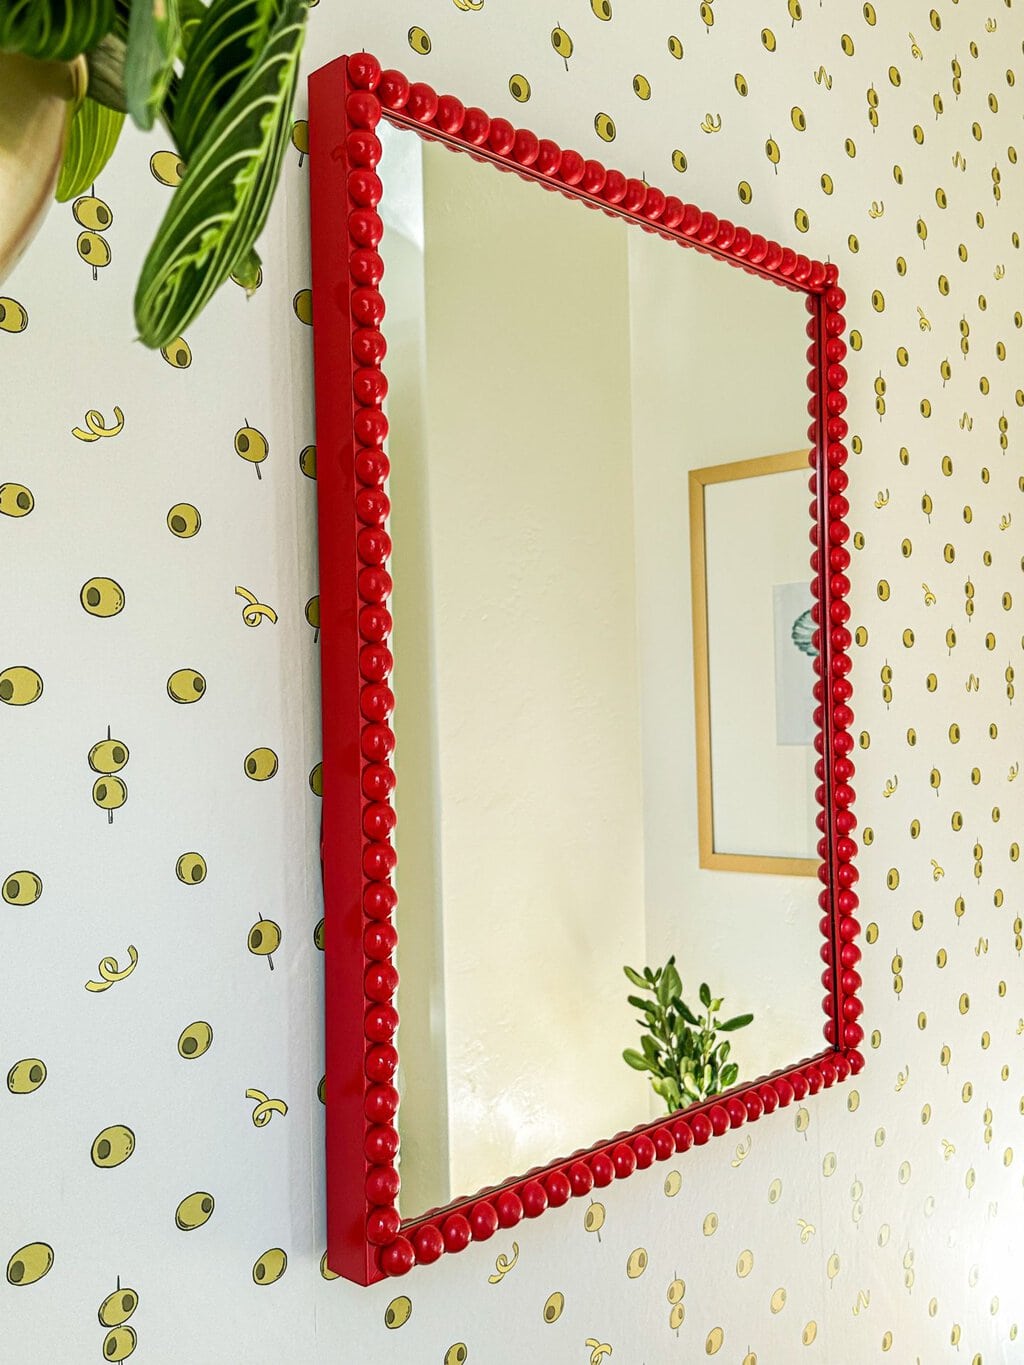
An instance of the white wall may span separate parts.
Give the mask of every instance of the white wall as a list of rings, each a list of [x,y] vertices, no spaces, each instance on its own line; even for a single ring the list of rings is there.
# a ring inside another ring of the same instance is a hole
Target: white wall
[[[188,336],[194,363],[179,371],[134,344],[129,304],[143,248],[168,198],[146,166],[163,139],[127,136],[96,188],[113,208],[112,261],[96,282],[77,256],[70,208],[57,208],[4,292],[28,308],[28,329],[0,335],[5,427],[0,479],[30,486],[36,510],[20,520],[0,515],[1,665],[35,662],[46,688],[34,706],[0,709],[1,872],[36,868],[45,887],[34,907],[3,905],[1,1069],[40,1056],[49,1076],[33,1095],[0,1090],[0,1264],[30,1241],[53,1246],[54,1268],[35,1285],[0,1284],[4,1348],[16,1359],[100,1359],[99,1304],[120,1280],[139,1291],[137,1359],[277,1362],[352,1359],[436,1365],[460,1342],[473,1362],[588,1359],[587,1339],[614,1347],[613,1362],[700,1358],[723,1337],[720,1361],[1012,1361],[1019,1352],[1021,988],[1014,924],[1020,908],[1020,742],[1004,670],[1020,667],[1020,338],[1019,171],[1020,7],[935,3],[936,29],[925,6],[818,6],[711,6],[713,24],[667,0],[597,18],[587,5],[460,8],[398,0],[384,8],[313,8],[307,66],[364,45],[425,80],[839,264],[861,348],[850,354],[851,524],[864,540],[852,566],[856,661],[859,818],[874,836],[860,858],[868,1067],[860,1078],[669,1165],[682,1185],[666,1198],[664,1166],[604,1191],[600,1241],[577,1202],[408,1279],[366,1291],[320,1278],[323,1249],[320,1000],[316,839],[319,811],[305,778],[318,759],[316,649],[302,609],[314,591],[313,488],[296,464],[312,433],[309,338],[290,301],[307,283],[306,168],[292,152],[263,253],[266,282],[248,305],[230,284]],[[86,754],[110,723],[131,748],[128,802],[110,826],[92,803]],[[126,591],[125,612],[106,622],[84,614],[77,594],[93,573],[113,576]],[[120,1122],[137,1133],[135,1154],[117,1169],[97,1170],[88,1153],[100,1129]],[[125,410],[123,435],[84,446],[69,433],[88,408]],[[271,441],[262,481],[232,451],[233,433],[248,420]],[[171,670],[188,665],[208,676],[204,701],[178,708],[163,690]],[[274,972],[245,946],[250,925],[266,913],[283,928]],[[99,995],[83,989],[107,954],[126,964],[129,942],[140,951],[134,974]],[[211,1220],[190,1233],[174,1227],[177,1202],[197,1190],[216,1196]],[[163,520],[178,500],[201,508],[204,527],[193,541],[175,540]],[[195,1019],[213,1024],[214,1046],[191,1063],[177,1055],[178,1034]],[[275,748],[282,766],[270,783],[249,783],[241,762],[259,744]],[[278,609],[278,624],[243,625],[239,583]],[[273,1284],[255,1285],[252,1266],[271,1247],[288,1250],[288,1270]],[[209,877],[189,888],[173,874],[179,853],[205,851]],[[258,1129],[250,1087],[289,1105]],[[676,1276],[685,1280],[685,1320],[673,1331],[666,1294]],[[384,1308],[400,1292],[413,1301],[406,1325],[389,1331]],[[568,68],[549,43],[559,19],[575,42]],[[431,55],[415,56],[405,37],[411,24],[430,31]],[[592,131],[598,111],[614,117],[618,138],[609,148]],[[498,1285],[487,1280],[515,1240],[520,1257]],[[514,72],[533,86],[526,108],[507,93]],[[565,1294],[564,1312],[549,1325],[542,1310],[552,1292]],[[626,1261],[641,1246],[648,1268],[631,1279]],[[865,93],[878,94],[879,129],[872,132]],[[651,80],[650,100],[632,94],[635,73]],[[879,672],[894,670],[887,706]]]

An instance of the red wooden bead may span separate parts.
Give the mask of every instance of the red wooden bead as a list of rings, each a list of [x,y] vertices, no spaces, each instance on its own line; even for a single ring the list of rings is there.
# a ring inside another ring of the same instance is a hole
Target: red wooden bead
[[[381,1042],[369,1048],[364,1063],[364,1070],[369,1080],[379,1083],[390,1081],[397,1071],[399,1059],[397,1049],[389,1042]],[[378,1013],[391,1007],[379,1006],[373,1012]],[[393,1037],[394,1027],[384,1036]],[[393,1023],[397,1028],[397,1014]]]
[[[781,264],[783,257],[783,249],[779,243],[769,240],[767,246],[765,257],[763,264],[764,268],[773,273],[777,273]]]
[[[386,885],[386,882],[371,882],[363,892],[363,908],[370,920],[385,920],[392,914],[399,899],[395,887]]]
[[[385,1246],[392,1242],[400,1230],[401,1220],[396,1210],[392,1208],[377,1208],[369,1215],[366,1221],[366,1233],[367,1241],[374,1245]]]
[[[481,109],[472,106],[465,109],[461,132],[462,139],[474,145],[481,146],[488,140],[490,128],[490,117]]]
[[[400,1191],[400,1177],[394,1166],[374,1166],[369,1169],[365,1182],[365,1191],[368,1202],[374,1205],[393,1205]]]
[[[861,989],[862,983],[862,979],[859,973],[851,969],[846,969],[841,972],[840,979],[841,988],[845,994],[852,995]],[[859,949],[857,951],[859,955]]]
[[[348,134],[345,145],[347,158],[350,168],[365,167],[372,169],[378,164],[382,153],[382,144],[375,133],[367,129],[356,129]]]
[[[389,556],[392,548],[390,535],[381,527],[363,528],[357,535],[357,555],[364,564],[374,565],[383,564]],[[359,416],[384,416],[374,410],[366,410],[357,416],[357,422]]]
[[[827,335],[832,336],[840,336],[845,329],[845,318],[841,312],[826,312],[824,319],[824,328]]]
[[[480,1201],[473,1206],[469,1214],[469,1218],[473,1239],[477,1241],[484,1241],[490,1238],[497,1230],[499,1223],[497,1214],[492,1205],[484,1201]]]
[[[363,523],[369,525],[383,525],[390,511],[390,501],[382,489],[375,487],[371,488],[360,488],[356,494],[355,503],[357,517]]]
[[[465,107],[456,97],[449,95],[444,95],[439,98],[436,113],[433,119],[434,125],[447,134],[452,135],[458,134],[463,126],[465,115]]]
[[[654,1143],[650,1137],[642,1134],[635,1138],[633,1142],[633,1150],[637,1167],[641,1169],[647,1169],[652,1165],[658,1154]]]
[[[346,100],[346,117],[351,127],[371,129],[375,127],[381,118],[381,105],[376,96],[368,91],[359,91],[349,95]]]
[[[800,1071],[793,1071],[788,1078],[789,1083],[793,1093],[794,1098],[798,1101],[802,1101],[806,1096],[808,1092],[808,1084],[806,1079]]]
[[[454,1214],[446,1218],[441,1228],[441,1233],[446,1251],[457,1252],[466,1248],[472,1239],[472,1229],[469,1221],[463,1214]]]
[[[764,261],[768,253],[768,241],[760,234],[754,234],[751,239],[751,243],[746,258],[751,264],[757,265],[761,265]]]
[[[741,259],[747,259],[752,241],[752,235],[746,227],[740,226],[735,228],[735,233],[732,244],[732,253]]]
[[[398,1236],[380,1254],[379,1264],[384,1274],[390,1277],[399,1277],[409,1272],[416,1263],[416,1258],[412,1245],[406,1237]]]
[[[389,1122],[397,1112],[399,1101],[398,1091],[392,1085],[376,1085],[368,1088],[364,1096],[364,1114],[369,1121],[377,1124]]]
[[[615,1166],[611,1157],[605,1152],[600,1152],[590,1158],[589,1162],[596,1186],[601,1187],[609,1185],[615,1177]]]
[[[527,1218],[536,1218],[548,1208],[548,1197],[542,1184],[537,1180],[530,1180],[521,1189],[521,1200],[524,1213]]]
[[[684,207],[682,218],[679,225],[679,230],[687,237],[696,237],[700,230],[703,219],[702,211],[695,205],[687,203]]]
[[[622,1179],[634,1173],[637,1165],[635,1153],[627,1143],[620,1143],[615,1146],[611,1154],[616,1177]]]
[[[852,969],[862,960],[862,953],[860,947],[854,942],[844,942],[840,948],[839,962],[842,967]],[[858,990],[860,984],[858,977]]]
[[[627,183],[625,176],[619,170],[611,169],[607,173],[601,196],[607,203],[616,204],[620,203],[626,193]]]
[[[397,946],[397,932],[393,925],[385,921],[372,921],[364,931],[363,941],[364,951],[368,959],[375,961],[383,961],[388,960]]]
[[[667,201],[664,192],[653,186],[649,186],[646,195],[642,209],[642,216],[650,222],[656,222],[661,220]]]
[[[680,1153],[686,1152],[694,1145],[695,1137],[691,1124],[684,1120],[678,1120],[670,1127],[676,1151]]]
[[[423,1264],[430,1264],[438,1260],[445,1250],[443,1237],[439,1229],[434,1224],[428,1224],[416,1230],[413,1236],[413,1243],[417,1262]]]
[[[353,375],[353,392],[358,403],[368,406],[379,406],[387,395],[388,385],[386,377],[379,368],[365,367],[356,370]]]
[[[861,1053],[855,1049],[848,1049],[845,1054],[846,1058],[850,1065],[851,1070],[851,1074],[856,1075],[864,1068],[864,1059]]]
[[[394,789],[396,781],[395,774],[391,768],[382,763],[371,763],[364,769],[361,784],[363,792],[367,799],[374,802],[385,801]]]
[[[600,196],[606,183],[607,173],[601,163],[595,160],[586,160],[583,177],[579,183],[580,191],[593,196]]]
[[[360,634],[364,640],[380,642],[388,637],[392,628],[392,617],[386,608],[380,605],[373,605],[361,608],[358,620]]]
[[[571,186],[576,185],[583,179],[586,163],[582,155],[575,150],[567,149],[562,152],[558,173],[560,179],[563,183]]]
[[[357,208],[349,215],[348,224],[350,238],[359,246],[375,248],[381,241],[383,234],[383,222],[378,213],[368,208]]]
[[[510,122],[502,118],[496,118],[491,121],[488,138],[488,144],[493,151],[500,156],[505,157],[511,152],[515,142],[515,130]]]
[[[382,721],[391,714],[394,708],[394,695],[391,689],[384,683],[373,683],[362,688],[360,695],[360,709],[363,715],[367,720],[375,722]]]
[[[382,72],[376,93],[382,104],[389,109],[395,110],[405,107],[410,91],[410,82],[401,72],[389,69]]]
[[[761,1100],[763,1107],[763,1113],[770,1114],[778,1107],[779,1101],[779,1097],[777,1092],[773,1085],[766,1083],[758,1088],[757,1094]]]
[[[830,1061],[836,1073],[837,1080],[841,1082],[847,1080],[851,1073],[850,1064],[846,1056],[838,1052]]]
[[[655,1130],[652,1139],[657,1161],[665,1161],[675,1154],[676,1146],[672,1130],[665,1125]]]
[[[528,167],[534,164],[538,156],[540,144],[538,137],[532,131],[524,129],[516,130],[512,151],[512,158],[520,165]]]
[[[727,220],[719,220],[717,231],[713,243],[716,248],[722,251],[730,251],[737,231],[733,223]]]
[[[362,855],[362,865],[365,875],[372,880],[386,880],[393,872],[397,863],[397,855],[394,849],[387,844],[380,842],[375,842],[367,845]]]
[[[357,452],[355,463],[355,471],[357,479],[362,485],[378,487],[384,482],[390,471],[390,462],[385,452],[379,449],[363,449]]]
[[[549,1203],[552,1207],[559,1207],[565,1204],[572,1195],[572,1186],[567,1176],[562,1171],[555,1171],[544,1178],[544,1185]]]
[[[744,1093],[741,1099],[745,1106],[748,1121],[753,1122],[758,1120],[764,1112],[764,1105],[761,1097],[757,1091],[751,1090]]]
[[[848,434],[849,428],[847,422],[841,417],[830,417],[826,424],[826,433],[830,441],[842,442]]]
[[[435,91],[427,84],[420,81],[409,86],[408,96],[405,105],[406,112],[413,118],[419,122],[428,123],[433,119],[438,107],[438,97]]]
[[[390,650],[384,644],[375,643],[364,646],[361,650],[359,657],[359,666],[361,675],[367,680],[376,682],[383,681],[390,673],[393,666],[393,657]]]
[[[349,259],[350,273],[357,284],[375,287],[383,277],[384,268],[383,259],[377,251],[371,248],[359,248],[351,254]]]
[[[789,247],[783,248],[778,268],[778,272],[785,277],[788,278],[792,276],[796,266],[797,256],[794,250]]]
[[[397,1030],[399,1021],[397,1011],[390,1004],[377,1004],[368,1010],[364,1020],[364,1033],[368,1039],[383,1043],[387,1040],[393,1038]]]
[[[348,56],[347,65],[347,72],[350,83],[358,89],[374,90],[380,81],[381,73],[381,66],[379,60],[370,53],[362,52]]]
[[[821,1089],[823,1085],[823,1078],[820,1071],[816,1065],[812,1065],[804,1069],[803,1074],[808,1086],[808,1092],[812,1095],[817,1094]]]
[[[747,1111],[743,1100],[737,1096],[731,1096],[722,1104],[729,1118],[729,1127],[734,1128],[741,1126],[747,1119]]]
[[[513,1191],[507,1190],[499,1194],[495,1202],[497,1215],[500,1226],[504,1228],[511,1228],[521,1221],[524,1213],[522,1202]]]
[[[383,186],[380,179],[373,170],[366,168],[358,168],[350,172],[347,183],[348,191],[351,200],[358,205],[366,207],[375,207],[381,200],[383,193]]]
[[[587,1194],[592,1190],[594,1183],[593,1173],[584,1162],[578,1161],[572,1164],[567,1172],[573,1195],[577,1197]]]
[[[849,996],[843,999],[842,1012],[844,1020],[850,1021],[859,1018],[863,1011],[863,1005],[860,1000],[853,996]]]
[[[721,1136],[730,1127],[729,1114],[722,1104],[716,1104],[711,1107],[706,1116],[710,1124],[713,1136]]]
[[[709,1140],[714,1131],[708,1115],[704,1113],[698,1113],[688,1121],[693,1134],[695,1145],[703,1145]]]
[[[380,365],[387,351],[386,340],[380,332],[371,328],[364,328],[353,332],[353,359],[360,366]],[[358,459],[357,461],[357,474],[363,482],[373,482],[358,475]]]
[[[364,977],[364,989],[366,997],[377,1002],[386,1003],[392,999],[397,989],[399,978],[397,970],[393,965],[386,963],[377,963],[368,968]]]
[[[359,286],[351,292],[351,310],[354,321],[361,327],[378,327],[385,316],[385,304],[383,296],[379,290],[373,287]]]
[[[777,1101],[779,1107],[786,1107],[791,1103],[794,1097],[794,1087],[787,1078],[779,1078],[771,1083],[770,1088],[774,1091]]]
[[[393,1162],[399,1151],[399,1137],[394,1127],[390,1125],[380,1125],[368,1128],[364,1141],[364,1152],[370,1162],[376,1165],[383,1165]]]
[[[842,1036],[844,1044],[847,1048],[856,1048],[862,1042],[864,1035],[864,1031],[860,1024],[856,1022],[848,1022],[843,1025],[842,1032]]]
[[[538,155],[533,168],[547,176],[556,176],[561,163],[561,151],[557,144],[548,139],[541,139],[538,145]]]
[[[792,278],[799,283],[803,284],[809,281],[812,271],[812,263],[805,255],[797,255],[792,273]]]
[[[697,233],[698,240],[707,244],[713,243],[718,233],[719,219],[712,213],[705,211],[702,215],[701,223]]]
[[[641,180],[633,178],[627,179],[625,192],[620,204],[623,210],[630,213],[636,213],[643,207],[647,196],[647,185]]]

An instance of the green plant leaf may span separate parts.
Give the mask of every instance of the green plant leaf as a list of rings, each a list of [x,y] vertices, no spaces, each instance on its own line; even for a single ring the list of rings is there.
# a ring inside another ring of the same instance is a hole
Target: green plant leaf
[[[699,1026],[699,1019],[690,1009],[683,1000],[679,1000],[679,1010],[684,1020],[690,1025],[694,1027]]]
[[[125,116],[87,97],[78,108],[72,121],[55,194],[56,199],[61,202],[72,200],[85,192],[98,176],[114,151]]]
[[[747,1013],[722,1022],[718,1024],[718,1030],[724,1032],[730,1032],[748,1026],[753,1020],[753,1014]]]
[[[735,1084],[738,1079],[739,1073],[738,1064],[732,1063],[723,1068],[721,1078],[723,1087],[727,1088]]]
[[[179,52],[180,32],[177,0],[135,0],[131,7],[124,75],[127,109],[136,125],[145,130],[151,129],[164,102]]]
[[[683,1090],[695,1100],[700,1100],[702,1097],[701,1093],[697,1086],[696,1080],[694,1076],[691,1072],[686,1072],[682,1077],[682,1084]]]
[[[181,334],[250,251],[266,220],[290,131],[290,117],[307,14],[306,0],[215,0],[202,27],[211,22],[215,12],[226,8],[237,14],[272,9],[276,19],[251,71],[205,127],[198,145],[189,151],[178,141],[189,168],[176,191],[143,266],[135,300],[135,318],[143,342],[156,349]],[[183,76],[178,102],[178,116],[184,116],[187,101]],[[198,53],[202,35],[195,36],[189,61]]]
[[[634,1008],[649,1013],[653,1013],[657,1011],[657,1005],[653,1002],[637,996],[629,995],[626,1001]]]
[[[671,960],[666,967],[664,977],[669,983],[669,996],[670,1000],[681,995],[682,989],[682,982],[678,971]]]
[[[269,40],[282,9],[281,0],[214,0],[209,7],[187,0],[182,22],[189,26],[189,43],[173,123],[173,132],[183,157],[188,160],[203,138],[205,130],[221,108],[233,98]]]
[[[711,997],[710,990],[707,983],[702,983],[699,992],[699,997],[702,1005],[707,1009],[711,1003]]]
[[[648,1059],[634,1049],[626,1049],[623,1053],[623,1058],[627,1064],[632,1068],[639,1071],[654,1071],[655,1069]]]
[[[632,968],[624,965],[623,969],[625,974],[632,984],[641,989],[649,989],[649,984],[647,980]]]
[[[644,1034],[641,1040],[641,1044],[644,1055],[650,1060],[657,1062],[660,1050],[655,1039],[652,1038],[650,1034]]]
[[[17,52],[39,59],[67,61],[95,46],[110,28],[114,19],[114,0],[5,0],[0,5],[0,51]]]

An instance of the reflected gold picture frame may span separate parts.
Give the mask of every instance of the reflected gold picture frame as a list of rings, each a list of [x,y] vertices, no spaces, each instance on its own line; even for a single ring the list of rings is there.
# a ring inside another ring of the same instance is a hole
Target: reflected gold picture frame
[[[803,470],[808,467],[808,451],[799,450],[690,470],[689,491],[694,687],[699,867],[711,870],[797,877],[815,877],[820,866],[817,859],[718,850],[715,837],[711,718],[712,700],[709,659],[709,619],[707,589],[707,525],[705,491],[708,486]]]

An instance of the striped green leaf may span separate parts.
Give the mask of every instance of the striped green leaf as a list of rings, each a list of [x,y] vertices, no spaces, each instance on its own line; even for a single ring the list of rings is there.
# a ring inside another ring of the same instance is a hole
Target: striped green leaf
[[[214,116],[234,94],[267,43],[282,10],[281,0],[214,0],[199,25],[191,31],[186,68],[182,76],[173,124],[175,137],[184,158],[188,159]],[[195,0],[190,0],[189,9],[195,9]]]
[[[56,191],[57,201],[64,202],[76,198],[91,186],[113,153],[126,116],[87,97],[83,100],[72,121]]]
[[[248,0],[216,0],[203,24],[211,22],[218,11],[229,7],[242,23],[246,12],[273,10],[274,18],[250,71],[211,118],[190,149],[178,139],[188,169],[172,200],[142,269],[135,300],[136,323],[143,343],[158,349],[183,332],[216,291],[249,254],[266,220],[290,133],[290,119],[307,13],[306,0]],[[189,117],[183,77],[178,114]],[[189,51],[189,63],[198,58],[200,38],[197,34]]]
[[[38,59],[67,61],[95,46],[110,28],[114,17],[114,0],[0,0],[0,51],[19,52]]]
[[[179,53],[180,33],[177,0],[136,0],[131,9],[124,74],[127,109],[136,125],[145,130],[151,129],[163,105]]]

